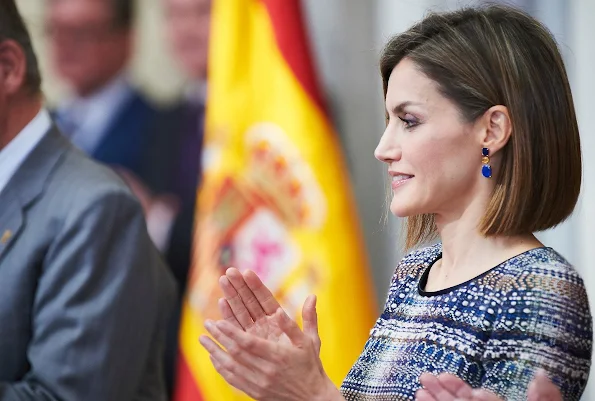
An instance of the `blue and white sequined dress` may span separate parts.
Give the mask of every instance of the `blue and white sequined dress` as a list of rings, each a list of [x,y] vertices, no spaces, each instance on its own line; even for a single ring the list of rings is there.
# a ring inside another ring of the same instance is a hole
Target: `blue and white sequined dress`
[[[344,381],[341,390],[347,401],[373,400],[378,401],[413,400],[416,391],[420,388],[419,377],[424,372],[438,373],[449,372],[462,378],[474,387],[482,387],[495,392],[506,400],[526,400],[527,387],[537,369],[544,368],[562,391],[566,401],[579,400],[587,382],[592,350],[592,320],[583,281],[569,263],[551,248],[537,248],[514,257],[466,283],[437,292],[423,292],[431,265],[441,257],[441,244],[410,253],[401,261],[393,277],[384,311],[373,328],[363,351]]]

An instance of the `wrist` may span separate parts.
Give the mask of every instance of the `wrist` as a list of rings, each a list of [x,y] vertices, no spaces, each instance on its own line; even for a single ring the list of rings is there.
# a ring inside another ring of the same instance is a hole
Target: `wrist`
[[[313,401],[345,401],[345,400],[338,388],[334,384],[330,379],[331,378],[326,377],[323,385],[321,389],[318,393],[313,399]]]

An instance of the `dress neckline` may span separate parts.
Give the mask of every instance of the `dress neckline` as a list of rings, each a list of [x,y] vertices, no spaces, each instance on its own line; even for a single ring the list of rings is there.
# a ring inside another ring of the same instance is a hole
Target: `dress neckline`
[[[435,291],[425,291],[424,289],[427,283],[430,271],[437,261],[442,258],[442,250],[440,250],[429,264],[422,275],[418,283],[418,294],[425,297],[429,297],[447,294],[455,290],[482,278],[497,269],[521,256],[541,250],[551,250],[552,248],[545,246],[541,247],[536,247],[520,253],[509,258],[480,274],[459,284]]]

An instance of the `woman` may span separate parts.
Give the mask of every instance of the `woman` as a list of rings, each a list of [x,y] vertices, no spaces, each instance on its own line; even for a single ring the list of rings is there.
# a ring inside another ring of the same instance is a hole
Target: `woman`
[[[326,376],[317,354],[320,346],[316,327],[315,298],[309,298],[304,305],[304,332],[288,317],[254,274],[230,270],[220,281],[226,298],[220,304],[225,321],[205,323],[208,331],[228,352],[206,337],[200,337],[218,371],[233,385],[259,400],[410,400],[421,389],[420,378],[424,372],[453,374],[473,387],[480,387],[506,400],[526,400],[529,382],[539,369],[544,369],[567,400],[578,400],[586,387],[592,344],[592,321],[583,282],[570,264],[551,248],[544,247],[532,233],[560,224],[573,211],[580,190],[581,162],[579,135],[571,94],[561,56],[552,37],[540,23],[522,12],[510,8],[491,6],[430,15],[388,43],[381,58],[387,121],[386,129],[374,155],[387,164],[393,193],[390,209],[394,215],[407,218],[407,247],[415,248],[439,236],[440,243],[413,251],[400,262],[393,277],[383,313],[377,321],[361,354],[338,391]],[[428,389],[419,393],[420,398],[434,396]]]

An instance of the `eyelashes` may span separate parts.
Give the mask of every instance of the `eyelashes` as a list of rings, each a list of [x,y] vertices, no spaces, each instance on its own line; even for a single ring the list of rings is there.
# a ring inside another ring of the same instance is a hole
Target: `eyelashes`
[[[421,124],[420,120],[411,115],[412,114],[406,113],[403,117],[396,115],[395,115],[400,121],[402,127],[408,130],[410,130]],[[385,116],[385,123],[387,127],[390,124],[391,116],[387,114]]]
[[[413,128],[419,124],[419,122],[415,119],[411,119],[399,117],[399,121],[400,119],[406,129],[410,129]]]

